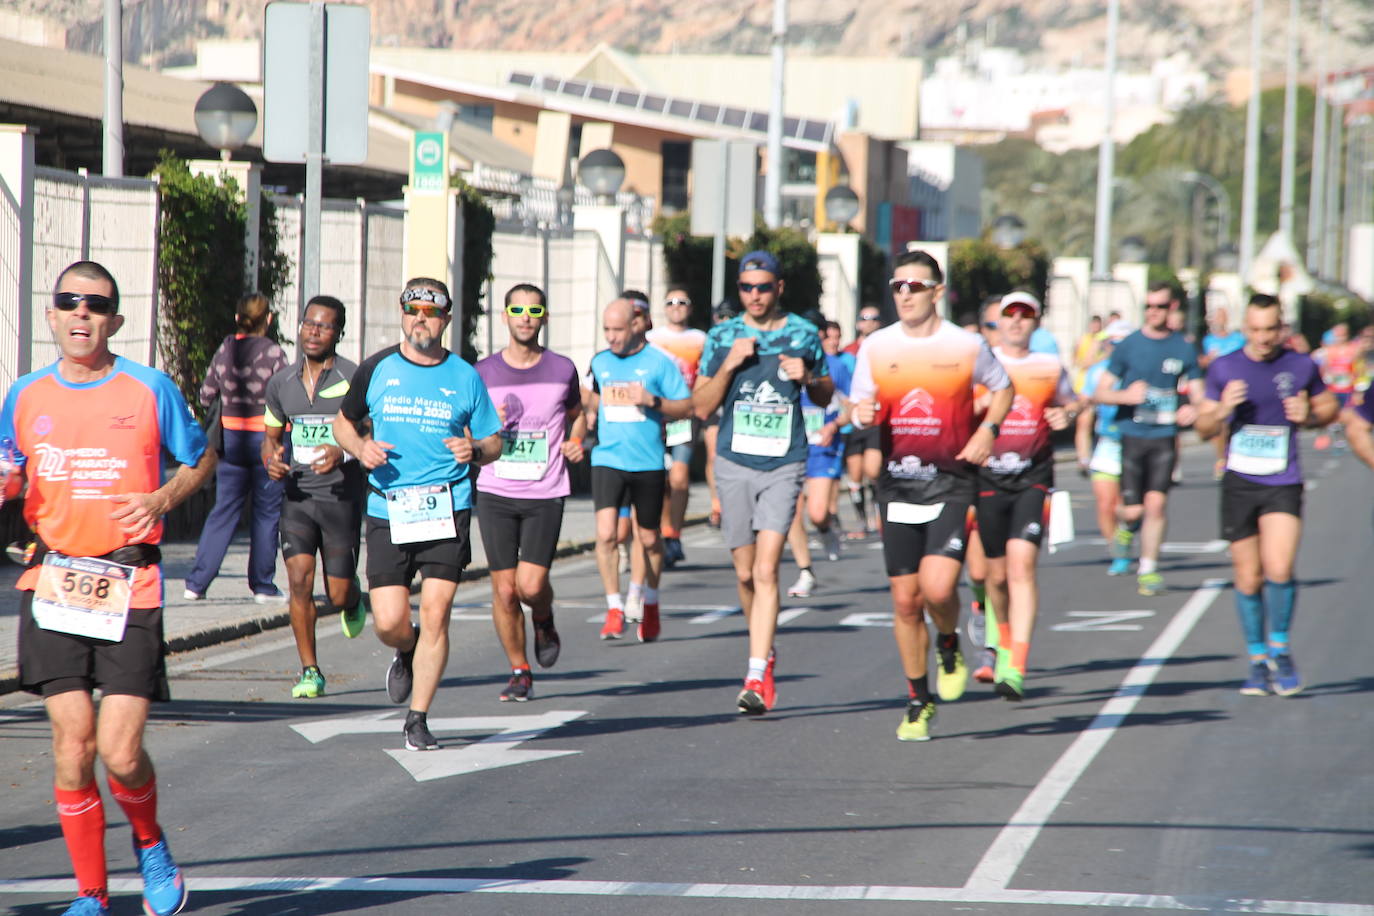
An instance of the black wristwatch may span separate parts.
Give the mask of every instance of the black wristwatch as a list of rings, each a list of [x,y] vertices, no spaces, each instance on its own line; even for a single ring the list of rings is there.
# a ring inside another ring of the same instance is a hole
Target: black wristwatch
[[[983,428],[987,428],[991,430],[995,438],[1000,434],[1000,424],[995,422],[985,421],[979,425]]]
[[[651,404],[651,408],[655,410],[660,410],[662,401],[659,395],[654,395]]]

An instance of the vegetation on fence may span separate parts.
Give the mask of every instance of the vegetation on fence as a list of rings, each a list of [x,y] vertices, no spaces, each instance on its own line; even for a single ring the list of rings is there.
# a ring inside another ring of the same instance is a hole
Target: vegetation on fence
[[[1003,250],[985,239],[962,239],[950,243],[946,296],[949,303],[949,312],[958,323],[978,321],[979,305],[986,297],[1019,288],[1028,290],[1044,303],[1050,270],[1050,259],[1045,249],[1035,242],[1027,241],[1012,249]]]
[[[463,358],[471,362],[476,360],[477,356],[474,339],[478,317],[487,312],[482,301],[491,275],[493,256],[492,236],[495,230],[495,215],[480,193],[455,175],[451,180],[453,187],[459,190],[464,226],[463,267],[463,289],[454,293],[460,297],[462,321],[459,331],[459,351]]]
[[[787,310],[802,313],[817,308],[822,290],[818,254],[803,232],[790,228],[770,229],[759,222],[749,239],[732,238],[728,241],[726,255],[726,297],[733,299],[734,281],[740,256],[754,250],[768,250],[777,258],[785,285],[783,304]],[[691,324],[702,329],[710,326],[711,303],[713,238],[690,235],[690,213],[683,212],[669,217],[658,217],[653,230],[664,239],[664,257],[670,282],[685,287],[693,302]]]
[[[171,376],[194,409],[200,410],[196,393],[217,347],[225,336],[233,332],[236,303],[245,292],[244,283],[246,207],[237,184],[230,179],[221,184],[212,177],[192,174],[185,161],[164,152],[154,172],[158,179],[161,215],[158,258],[159,312],[157,339],[160,366]],[[280,251],[275,209],[264,195],[260,228],[259,291],[274,301],[286,281],[289,265],[287,256]]]

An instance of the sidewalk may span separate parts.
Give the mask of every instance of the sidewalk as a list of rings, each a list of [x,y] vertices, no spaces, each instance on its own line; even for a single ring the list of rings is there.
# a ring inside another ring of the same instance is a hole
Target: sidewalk
[[[192,567],[196,545],[195,541],[162,544],[165,597],[164,624],[166,641],[173,653],[188,651],[289,625],[289,616],[284,598],[279,604],[259,605],[253,602],[246,583],[248,544],[245,536],[233,541],[222,566],[222,575],[211,584],[206,600],[190,601],[183,599],[184,577]],[[22,569],[0,558],[0,694],[12,692],[18,688],[17,647],[19,593],[13,589]],[[558,557],[589,551],[594,543],[594,514],[590,496],[569,497],[565,506]],[[711,506],[705,483],[692,483],[686,525],[703,524]],[[486,577],[487,561],[475,518],[471,527],[472,562],[464,574],[464,582]],[[275,582],[285,592],[286,576],[279,554]],[[316,595],[323,594],[317,569]]]

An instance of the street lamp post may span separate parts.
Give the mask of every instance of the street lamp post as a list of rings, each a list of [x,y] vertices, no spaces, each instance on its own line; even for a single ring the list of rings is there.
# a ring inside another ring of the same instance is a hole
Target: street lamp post
[[[256,289],[260,246],[259,217],[261,207],[260,170],[255,163],[230,160],[232,151],[241,148],[251,137],[258,124],[258,111],[252,99],[238,87],[226,82],[217,82],[199,97],[194,108],[194,118],[199,135],[206,144],[220,151],[221,160],[217,168],[212,161],[203,164],[202,172],[218,172],[221,176],[232,173],[243,191],[246,210],[244,278],[245,289]]]
[[[1228,243],[1230,236],[1230,197],[1224,186],[1210,175],[1195,171],[1187,171],[1180,176],[1184,180],[1198,184],[1206,188],[1216,198],[1218,209],[1218,217],[1216,247],[1218,252]]]
[[[607,149],[596,149],[586,154],[579,162],[578,177],[587,188],[597,195],[599,202],[603,204],[615,204],[614,198],[624,181],[626,172],[623,160],[614,151]]]
[[[827,191],[824,199],[826,216],[840,227],[840,232],[847,231],[849,222],[859,213],[859,200],[857,194],[847,186],[836,186]]]
[[[1024,241],[1026,233],[1024,221],[1017,214],[1003,214],[994,221],[991,233],[991,239],[998,248],[1005,250],[1016,248]]]

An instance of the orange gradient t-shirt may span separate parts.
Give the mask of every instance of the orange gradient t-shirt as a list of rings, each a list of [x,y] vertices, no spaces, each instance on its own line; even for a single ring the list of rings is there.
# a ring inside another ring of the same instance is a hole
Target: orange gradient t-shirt
[[[1014,384],[1015,395],[1011,409],[1002,423],[986,467],[987,471],[996,476],[1014,476],[1047,462],[1052,456],[1049,427],[1043,413],[1048,406],[1068,404],[1075,400],[1069,375],[1057,358],[1050,354],[1031,352],[1023,357],[1010,357],[1000,347],[993,350]]]

